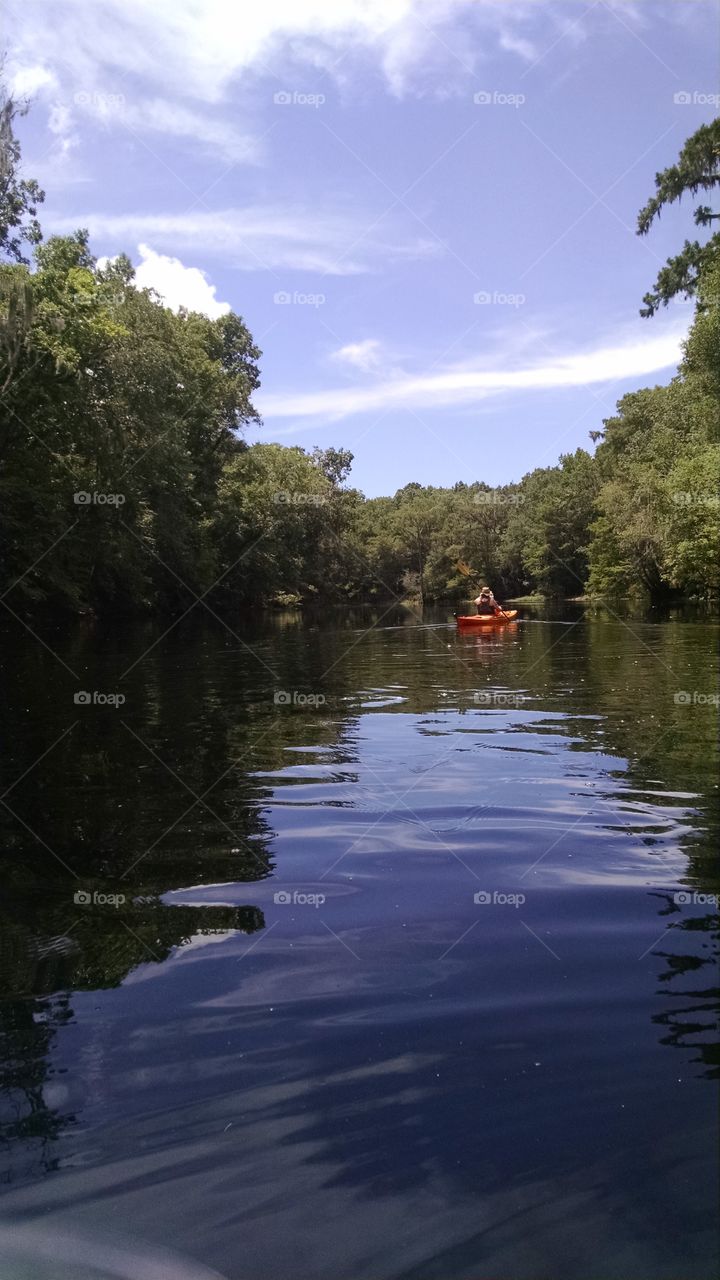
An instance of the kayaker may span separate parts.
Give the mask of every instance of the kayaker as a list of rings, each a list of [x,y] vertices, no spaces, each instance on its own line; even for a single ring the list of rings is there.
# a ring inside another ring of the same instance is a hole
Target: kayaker
[[[473,601],[477,608],[478,614],[485,616],[497,615],[503,612],[495,600],[492,590],[487,586],[483,586],[478,597]]]

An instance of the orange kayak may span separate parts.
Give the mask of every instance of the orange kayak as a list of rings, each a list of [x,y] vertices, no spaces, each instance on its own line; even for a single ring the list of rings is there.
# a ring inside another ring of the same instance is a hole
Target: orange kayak
[[[458,627],[465,628],[471,628],[481,626],[489,626],[503,624],[513,620],[517,617],[518,610],[505,610],[503,613],[494,615],[470,615],[468,616],[456,615],[456,620]]]

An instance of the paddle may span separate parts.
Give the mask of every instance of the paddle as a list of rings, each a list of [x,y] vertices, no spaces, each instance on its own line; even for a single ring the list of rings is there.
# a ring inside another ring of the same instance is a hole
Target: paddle
[[[459,572],[465,576],[472,576],[477,578],[479,576],[476,571],[473,571],[467,563],[460,560],[456,562],[456,566]],[[511,620],[499,604],[495,602],[498,609],[506,621],[510,622]]]

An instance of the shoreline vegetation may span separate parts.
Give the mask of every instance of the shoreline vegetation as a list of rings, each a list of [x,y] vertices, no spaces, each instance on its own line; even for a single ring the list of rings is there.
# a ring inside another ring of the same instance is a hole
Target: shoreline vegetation
[[[439,487],[408,483],[391,497],[368,498],[348,484],[353,455],[343,447],[307,450],[270,443],[246,444],[242,429],[260,420],[251,398],[260,384],[260,353],[243,318],[232,312],[215,320],[181,309],[175,314],[151,290],[135,288],[133,266],[126,256],[97,262],[85,231],[44,241],[36,213],[45,196],[34,181],[23,179],[14,122],[27,108],[0,94],[3,181],[0,191],[0,592],[11,615],[47,608],[65,615],[180,614],[202,599],[216,610],[387,602],[467,602],[481,582],[490,582],[499,600],[521,604],[551,599],[588,600],[640,598],[654,604],[717,600],[720,556],[720,232],[669,260],[644,304],[646,316],[672,301],[695,298],[695,311],[679,369],[668,384],[630,392],[618,400],[617,413],[591,432],[595,452],[580,448],[501,487],[477,481]],[[689,138],[675,166],[656,176],[656,194],[639,216],[638,233],[645,234],[664,205],[720,182],[720,120]],[[719,216],[702,207],[694,213],[699,226]]]
[[[666,612],[694,610],[715,618],[720,612],[720,602],[714,598],[681,595],[659,601],[654,606],[646,596],[628,594],[623,596],[595,595],[561,596],[535,595],[505,597],[502,605],[516,608],[527,607],[543,609],[549,606],[558,606],[575,604],[602,608],[615,609],[619,606],[646,613],[654,609]],[[413,611],[428,605],[435,607],[445,607],[456,612],[467,607],[471,613],[475,605],[469,597],[438,596],[431,601],[422,601],[418,595],[398,597],[388,596],[371,599],[356,598],[352,600],[338,601],[317,600],[312,603],[302,600],[290,604],[268,603],[258,606],[260,611],[276,613],[287,612],[306,613],[314,608],[346,609],[384,607],[395,604],[399,608],[406,608]]]

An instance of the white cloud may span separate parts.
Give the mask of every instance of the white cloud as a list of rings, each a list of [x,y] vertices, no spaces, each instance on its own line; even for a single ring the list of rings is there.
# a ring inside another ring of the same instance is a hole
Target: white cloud
[[[8,0],[9,18],[14,21],[19,56],[28,61],[46,60],[72,80],[75,89],[117,92],[119,78],[147,79],[171,96],[220,104],[241,72],[276,73],[283,67],[300,63],[331,68],[341,54],[365,55],[383,69],[390,91],[402,94],[417,79],[421,85],[428,65],[447,88],[449,70],[456,80],[498,44],[526,60],[534,51],[529,30],[567,26],[568,0],[549,0],[541,6],[533,0],[263,0],[263,4],[238,4],[236,0],[119,0],[54,0],[52,23],[40,24],[27,0]],[[574,0],[578,11],[587,8],[586,0]]]
[[[123,93],[84,92],[75,96],[76,103],[80,106],[86,119],[94,119],[107,126],[117,124],[142,137],[147,133],[182,139],[192,138],[206,149],[233,163],[258,161],[260,150],[257,141],[251,136],[240,131],[232,120],[223,120],[209,116],[206,111],[191,111],[186,106],[161,98],[134,100]]]
[[[64,159],[78,144],[78,137],[74,129],[74,123],[72,113],[66,105],[56,101],[50,108],[48,118],[48,130],[58,139],[58,159]]]
[[[258,145],[252,137],[241,132],[233,122],[214,119],[205,113],[193,112],[178,104],[158,99],[143,102],[137,109],[131,106],[127,110],[127,117],[136,127],[178,137],[192,137],[231,161],[254,161],[258,156]]]
[[[622,33],[627,24],[640,25],[646,20],[634,0],[610,0],[588,7],[587,0],[427,0],[265,0],[259,4],[241,4],[236,0],[105,0],[52,0],[52,23],[37,22],[37,7],[24,0],[5,0],[9,26],[15,30],[11,58],[25,84],[38,91],[59,85],[69,102],[79,93],[91,103],[123,96],[125,122],[135,130],[192,140],[233,162],[257,160],[260,143],[235,127],[246,87],[254,91],[261,76],[276,88],[293,88],[301,76],[303,89],[312,90],[312,77],[342,86],[352,81],[361,63],[379,68],[389,92],[397,96],[430,92],[440,97],[463,93],[481,64],[499,48],[526,66],[562,40],[577,41],[604,19]],[[221,108],[233,101],[233,119],[208,117],[206,107]],[[610,6],[622,12],[622,25],[610,19]],[[670,9],[697,7],[691,0]]]
[[[352,366],[366,372],[378,367],[381,361],[381,343],[376,339],[369,338],[358,342],[347,344],[331,354],[333,359],[341,363]]]
[[[500,44],[501,48],[509,52],[517,53],[520,57],[529,62],[533,61],[538,58],[539,52],[537,48],[530,40],[515,34],[505,31],[500,38]]]
[[[11,95],[20,100],[37,96],[47,101],[51,98],[48,126],[50,132],[65,139],[71,137],[71,147],[77,145],[78,136],[68,128],[73,119],[70,104],[86,123],[94,120],[106,126],[117,124],[143,135],[147,132],[183,139],[191,138],[231,162],[256,162],[260,155],[260,147],[256,139],[239,128],[234,119],[223,119],[209,115],[207,109],[191,111],[184,101],[180,102],[158,97],[138,99],[137,95],[128,92],[121,80],[112,92],[107,86],[98,87],[96,74],[87,81],[92,87],[78,89],[75,83],[71,87],[65,84],[65,99],[60,98],[60,81],[54,71],[41,63],[28,64],[14,63],[8,69],[8,84]]]
[[[331,212],[282,205],[228,209],[215,212],[200,210],[178,214],[117,214],[85,213],[53,219],[51,230],[60,233],[72,232],[79,224],[87,227],[93,237],[114,242],[113,248],[121,248],[129,241],[151,242],[171,251],[191,250],[202,254],[222,257],[225,265],[244,270],[299,270],[338,275],[353,275],[370,271],[389,259],[407,258],[414,259],[435,256],[441,251],[436,242],[421,238],[409,239],[398,234],[394,240],[381,240],[365,232],[373,220],[372,216],[360,217],[357,213]]]
[[[46,89],[54,89],[58,86],[56,76],[45,66],[36,63],[11,66],[8,70],[8,83],[10,95],[15,98],[26,98]]]
[[[181,306],[214,319],[226,314],[231,310],[230,304],[218,301],[216,297],[216,286],[210,284],[206,274],[198,268],[185,266],[179,259],[159,254],[145,244],[139,244],[138,249],[141,259],[140,264],[136,267],[135,282],[138,288],[151,288],[156,290],[168,307],[177,312]]]
[[[63,104],[56,103],[51,106],[48,118],[48,127],[52,133],[61,136],[69,131],[72,121],[71,113],[68,107]]]
[[[53,65],[61,65],[85,81],[77,88],[98,88],[94,73],[103,68],[117,75],[138,74],[164,86],[207,101],[221,102],[231,79],[238,72],[274,59],[282,42],[304,40],[317,45],[336,45],[338,41],[353,41],[360,45],[379,42],[385,45],[409,22],[415,0],[266,0],[262,4],[240,5],[234,0],[156,0],[151,6],[144,0],[106,0],[100,12],[95,0],[54,0],[52,24],[39,24],[23,0],[10,0],[10,15],[15,21],[19,47],[33,58],[46,55]],[[448,0],[446,7],[454,8],[467,0]],[[115,92],[116,84],[105,84],[107,92]],[[420,9],[428,9],[427,0],[420,0]]]
[[[681,356],[681,343],[687,329],[683,329],[642,340],[631,338],[623,345],[597,347],[593,350],[562,355],[523,367],[490,369],[455,366],[427,375],[404,374],[375,384],[327,389],[309,393],[283,392],[258,396],[258,408],[265,418],[316,418],[330,421],[361,413],[395,407],[399,409],[436,409],[446,406],[471,405],[491,395],[589,386],[647,376],[676,366]]]

